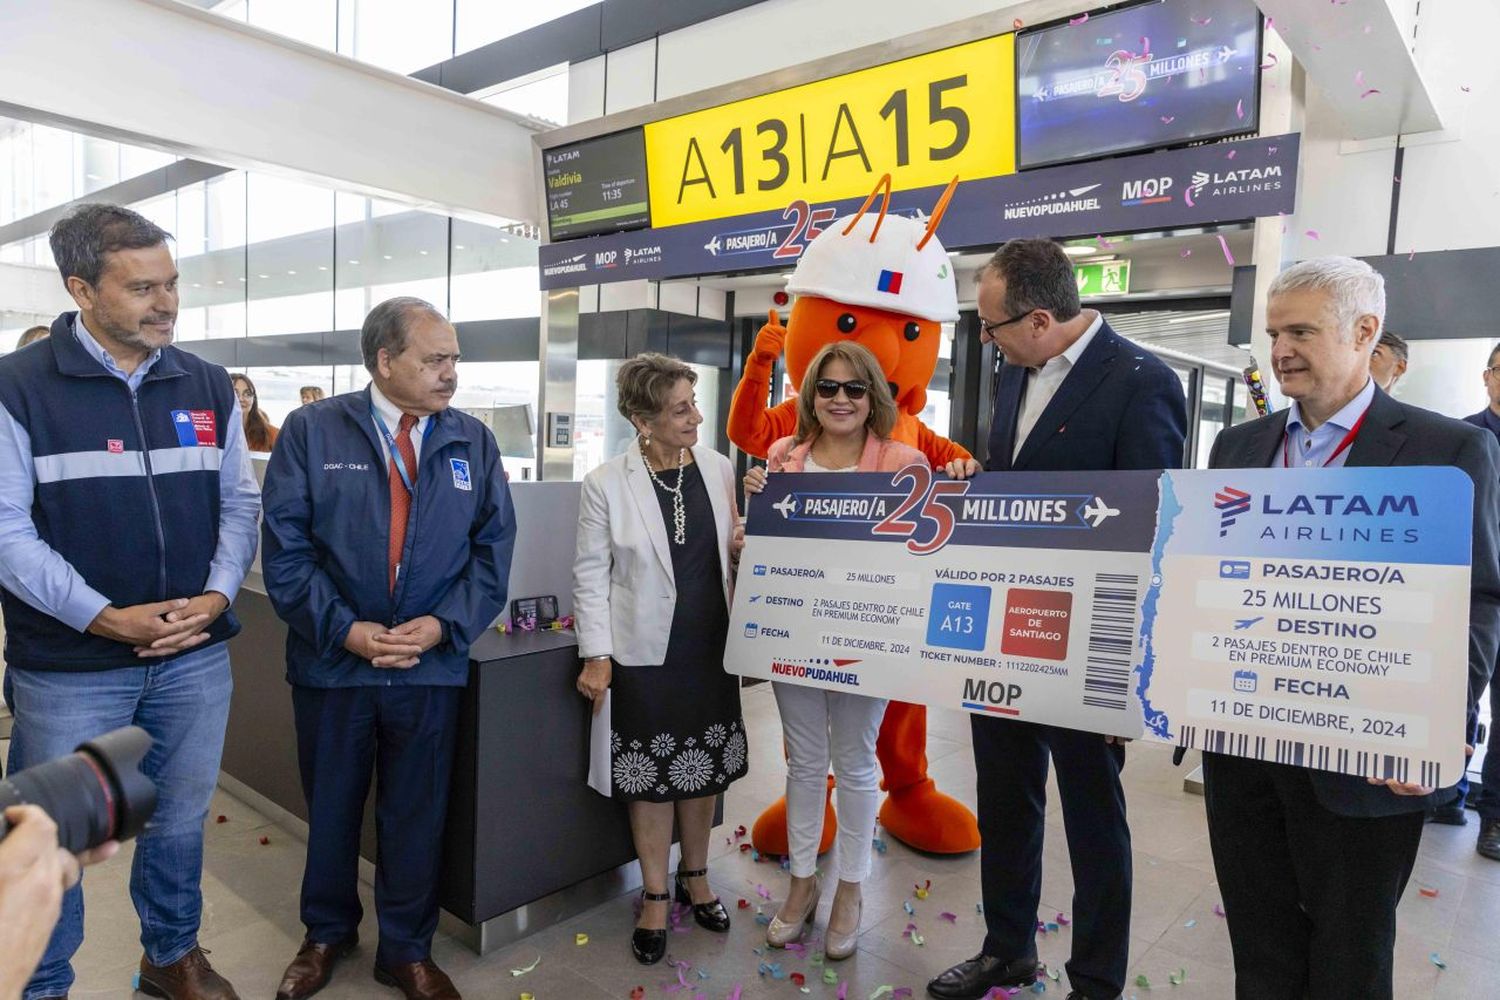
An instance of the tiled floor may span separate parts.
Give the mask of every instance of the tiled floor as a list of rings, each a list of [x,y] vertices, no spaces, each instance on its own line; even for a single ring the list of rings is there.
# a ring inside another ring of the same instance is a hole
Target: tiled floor
[[[756,863],[730,843],[733,830],[779,793],[782,776],[779,727],[770,689],[763,684],[746,692],[744,701],[752,742],[752,771],[727,797],[724,827],[715,833],[711,878],[736,918],[728,936],[713,935],[693,926],[671,938],[671,956],[691,964],[683,991],[670,967],[641,968],[628,954],[632,899],[626,895],[482,959],[441,935],[433,951],[468,998],[517,998],[527,993],[539,1000],[623,1000],[639,984],[647,997],[723,999],[739,984],[744,998],[801,996],[795,983],[757,974],[762,962],[778,963],[783,973],[804,972],[809,996],[835,998],[841,986],[824,984],[824,971],[834,972],[852,1000],[866,1000],[883,985],[910,987],[918,998],[928,977],[977,951],[981,936],[977,856],[950,858],[921,856],[890,840],[867,885],[863,935],[856,958],[826,967],[793,953],[758,953],[764,931],[736,901],[758,902],[757,885],[770,890],[769,914],[783,892],[784,876],[776,865]],[[1168,749],[1135,743],[1124,773],[1137,849],[1130,977],[1145,976],[1151,987],[1129,986],[1125,995],[1189,1000],[1232,997],[1232,976],[1225,925],[1213,912],[1219,899],[1209,854],[1201,799],[1181,792],[1184,769],[1172,768]],[[222,792],[212,811],[228,821],[209,824],[202,943],[246,999],[270,997],[300,938],[296,901],[303,860],[302,843]],[[1414,882],[1401,906],[1396,995],[1402,999],[1500,997],[1500,866],[1473,853],[1476,820],[1465,828],[1427,827]],[[80,977],[72,997],[127,997],[138,952],[135,917],[125,890],[129,861],[123,857],[89,873],[87,939],[76,963]],[[973,775],[966,718],[955,713],[932,713],[929,755],[939,785],[973,805]],[[397,996],[369,977],[376,930],[368,886],[363,888],[367,911],[360,949],[321,996],[331,999]],[[1055,806],[1049,814],[1042,919],[1072,912],[1072,886],[1060,817]],[[1063,927],[1039,939],[1041,957],[1060,972],[1069,950],[1069,930]],[[928,899],[914,898],[913,883],[933,882]],[[1066,978],[1046,990],[1059,998],[1066,993]],[[1184,983],[1173,987],[1168,978],[1185,969]],[[903,933],[914,922],[921,946]],[[574,943],[578,932],[590,936],[586,946]],[[522,977],[511,972],[535,963]]]

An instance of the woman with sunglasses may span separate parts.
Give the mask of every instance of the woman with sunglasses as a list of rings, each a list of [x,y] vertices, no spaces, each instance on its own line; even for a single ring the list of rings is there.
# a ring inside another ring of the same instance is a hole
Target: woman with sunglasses
[[[823,953],[829,960],[845,959],[854,953],[862,910],[861,884],[871,867],[871,834],[877,815],[879,777],[875,749],[886,701],[850,693],[773,682],[788,758],[786,796],[791,881],[786,899],[767,928],[767,943],[779,948],[798,940],[815,917],[820,890],[815,873],[824,820],[828,768],[831,761],[837,782],[838,837],[837,856],[838,884],[828,921]],[[910,464],[928,464],[921,452],[888,438],[899,414],[877,359],[866,347],[849,341],[825,345],[809,366],[798,396],[796,433],[771,445],[768,462],[770,472],[896,471]],[[757,467],[749,471],[743,481],[747,495],[763,491],[767,471]]]

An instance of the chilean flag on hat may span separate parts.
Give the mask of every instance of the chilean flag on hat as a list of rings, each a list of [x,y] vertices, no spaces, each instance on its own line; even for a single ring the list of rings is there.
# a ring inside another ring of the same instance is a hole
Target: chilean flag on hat
[[[903,271],[880,270],[877,286],[877,291],[898,295],[901,291]]]

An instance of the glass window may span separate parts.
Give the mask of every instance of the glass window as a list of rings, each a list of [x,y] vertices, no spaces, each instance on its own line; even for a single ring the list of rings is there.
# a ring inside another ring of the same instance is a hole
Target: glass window
[[[546,3],[509,3],[492,0],[457,0],[456,41],[456,52],[462,53],[507,37],[598,2],[598,0],[552,0]]]
[[[408,207],[340,193],[337,198],[336,275],[335,329],[359,329],[372,306],[395,296],[415,296],[428,302],[444,313],[448,312],[448,218]]]
[[[338,38],[337,20],[338,12],[338,0],[253,0],[248,9],[248,20],[250,24],[290,38],[332,51],[336,49]]]
[[[568,64],[563,64],[524,78],[484,96],[482,101],[519,114],[541,119],[558,126],[567,124],[569,87]]]
[[[576,371],[576,386],[573,479],[578,480],[600,464],[622,453],[636,438],[635,428],[618,412],[616,378],[625,359],[578,361]],[[727,442],[721,447],[717,418],[719,403],[719,368],[689,365],[699,375],[695,387],[698,409],[705,419],[699,430],[699,442],[720,451],[727,447]]]
[[[453,54],[453,0],[346,0],[339,8],[339,53],[398,73],[407,74],[447,59]],[[511,3],[492,3],[497,7],[511,7]]]
[[[536,478],[535,436],[540,365],[536,362],[461,362],[458,371],[458,390],[450,404],[478,418],[488,426],[495,435],[508,473],[516,481]]]
[[[273,426],[279,429],[290,413],[301,405],[300,391],[303,386],[315,385],[327,392],[331,391],[334,382],[332,366],[268,366],[244,369],[244,374],[254,383],[258,404]]]
[[[453,321],[539,316],[541,299],[538,269],[538,242],[533,238],[521,235],[512,228],[494,227],[455,218],[452,223],[452,268],[450,316]]]
[[[335,194],[327,189],[263,174],[249,174],[246,179],[248,206],[246,212],[248,244],[246,251],[248,295],[246,325],[250,336],[327,331],[334,319],[333,267]]]

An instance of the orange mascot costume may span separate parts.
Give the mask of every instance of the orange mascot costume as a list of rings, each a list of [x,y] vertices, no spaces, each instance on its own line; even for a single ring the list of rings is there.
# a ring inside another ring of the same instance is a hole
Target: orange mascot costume
[[[727,428],[728,438],[748,454],[764,458],[773,442],[795,432],[796,398],[767,409],[775,361],[785,348],[787,372],[795,386],[801,384],[811,359],[827,343],[852,339],[874,352],[890,384],[900,415],[891,437],[921,450],[935,468],[970,456],[966,450],[931,430],[917,418],[926,405],[926,388],[935,372],[943,323],[958,320],[956,289],[948,258],[934,234],[958,180],[949,185],[927,222],[887,214],[891,189],[887,174],[852,220],[840,219],[810,242],[787,285],[796,298],[785,328],[774,309],[759,333],[732,401]],[[938,790],[927,772],[925,706],[890,702],[876,744],[887,797],[878,816],[887,832],[909,846],[932,853],[963,853],[980,846],[976,818],[963,804]],[[788,854],[785,802],[783,798],[764,811],[753,826],[752,843],[763,854]],[[837,831],[831,805],[826,815],[820,852],[828,850]],[[865,215],[883,187],[885,200],[872,226]]]

